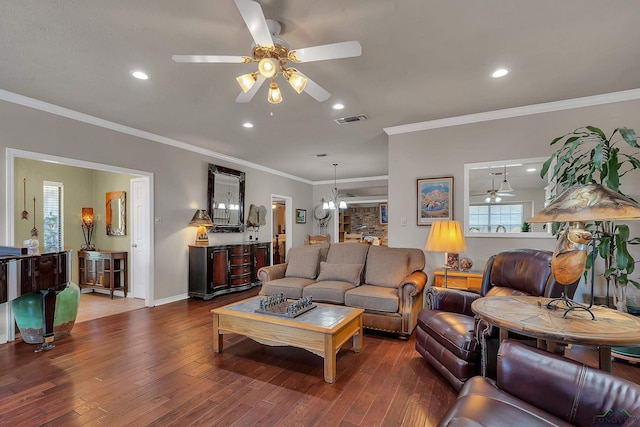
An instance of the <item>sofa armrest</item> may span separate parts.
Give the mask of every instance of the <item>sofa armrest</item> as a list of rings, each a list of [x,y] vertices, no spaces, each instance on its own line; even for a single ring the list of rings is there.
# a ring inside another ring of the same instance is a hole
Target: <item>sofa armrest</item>
[[[257,273],[258,278],[262,283],[266,283],[272,280],[283,278],[285,277],[286,267],[287,269],[287,263],[281,263],[283,264],[278,264],[270,266],[265,266],[260,268]]]
[[[475,315],[471,309],[471,303],[482,296],[479,294],[456,289],[436,287],[432,287],[428,289],[426,296],[429,309],[464,314],[473,318]]]
[[[401,283],[399,287],[400,289],[399,295],[407,294],[407,296],[413,297],[417,295],[422,293],[427,281],[427,274],[423,271],[415,271],[405,278]]]
[[[497,384],[499,388],[516,397],[550,413],[574,425],[582,426],[593,425],[595,418],[610,410],[619,411],[624,410],[633,415],[640,414],[640,385],[631,382],[603,371],[592,368],[564,357],[534,348],[512,340],[506,340],[501,344],[498,356]]]

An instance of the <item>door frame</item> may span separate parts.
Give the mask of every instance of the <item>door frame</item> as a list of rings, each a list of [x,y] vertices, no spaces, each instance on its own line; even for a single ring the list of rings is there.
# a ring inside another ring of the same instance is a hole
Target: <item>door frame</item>
[[[6,198],[6,210],[5,214],[6,220],[6,245],[15,246],[15,200],[14,187],[15,181],[14,172],[15,158],[21,158],[38,161],[48,161],[67,166],[72,166],[102,171],[135,175],[145,178],[148,185],[149,201],[149,225],[153,224],[154,213],[153,186],[154,188],[153,173],[145,171],[129,169],[111,165],[61,157],[11,148],[6,148],[6,186],[5,190]],[[151,254],[154,243],[153,229],[151,225],[147,243],[150,250],[148,275],[149,283],[145,300],[145,306],[150,307],[154,306],[154,258]],[[14,339],[13,321],[8,321],[6,334],[10,341]],[[11,304],[7,304],[8,317],[12,320]]]
[[[292,247],[293,233],[293,220],[292,197],[283,195],[271,194],[271,204],[275,201],[285,201],[285,234],[286,238],[285,245],[285,251],[287,254]],[[273,241],[274,231],[273,215],[270,215],[271,221],[271,227],[270,239]],[[272,246],[271,255],[271,265],[273,265],[273,255],[274,249]]]

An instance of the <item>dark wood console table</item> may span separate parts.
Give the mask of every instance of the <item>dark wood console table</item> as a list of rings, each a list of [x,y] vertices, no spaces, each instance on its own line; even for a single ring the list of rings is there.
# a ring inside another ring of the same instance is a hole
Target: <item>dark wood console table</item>
[[[262,284],[257,277],[257,272],[261,267],[270,265],[271,242],[249,242],[245,243],[205,246],[189,245],[189,265],[188,292],[189,296],[201,298],[207,300],[219,295],[246,290]]]
[[[115,290],[122,290],[126,298],[128,290],[128,252],[124,251],[78,251],[79,284],[80,288],[101,289],[108,290],[112,300]]]

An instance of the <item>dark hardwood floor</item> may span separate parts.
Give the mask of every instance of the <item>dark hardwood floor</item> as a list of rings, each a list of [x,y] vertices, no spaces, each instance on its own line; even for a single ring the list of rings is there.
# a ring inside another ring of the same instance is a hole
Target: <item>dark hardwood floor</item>
[[[225,337],[224,353],[214,354],[211,347],[212,331],[210,309],[257,294],[257,290],[223,296],[211,301],[187,300],[152,308],[144,308],[76,324],[70,337],[57,341],[54,350],[34,354],[34,347],[19,340],[0,346],[0,425],[23,426],[116,426],[131,425],[184,426],[188,425],[247,426],[434,426],[458,395],[414,349],[415,338],[405,341],[392,337],[365,332],[363,352],[355,355],[348,344],[338,353],[336,383],[328,384],[323,381],[323,363],[320,357],[299,349],[287,347],[267,347],[241,336],[231,335]],[[616,362],[613,372],[640,383],[640,368]],[[594,353],[586,350],[571,350],[580,358],[595,363]]]
[[[223,354],[212,353],[211,309],[256,294],[257,289],[243,293],[227,295],[208,302],[191,299],[152,308],[145,308],[76,324],[70,337],[56,341],[56,347],[48,352],[34,353],[35,346],[19,341],[0,346],[0,425],[60,425],[69,426],[92,425],[117,426],[125,425],[308,426],[400,426],[434,426],[458,394],[434,371],[414,349],[414,341],[365,332],[363,352],[353,353],[348,342],[338,354],[336,383],[328,384],[323,381],[323,363],[321,358],[304,350],[288,347],[268,347],[237,335],[226,335]]]

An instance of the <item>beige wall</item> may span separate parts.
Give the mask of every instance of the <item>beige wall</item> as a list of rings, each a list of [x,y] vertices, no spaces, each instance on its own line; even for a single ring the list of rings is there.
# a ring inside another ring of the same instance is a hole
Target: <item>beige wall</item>
[[[389,245],[424,248],[430,227],[416,225],[416,178],[428,177],[454,176],[454,219],[463,221],[463,169],[465,163],[537,157],[548,157],[556,148],[549,145],[552,139],[585,125],[593,125],[601,128],[608,134],[618,127],[629,127],[640,131],[640,101],[629,101],[618,103],[469,124],[389,136]],[[474,269],[482,270],[487,259],[493,254],[505,249],[528,247],[553,250],[555,239],[509,238],[489,238],[471,237],[467,239],[467,251],[464,255],[470,257],[474,263]],[[624,191],[640,201],[640,171],[636,171],[633,175],[623,180]],[[427,273],[443,264],[442,254],[427,253]],[[631,221],[632,236],[640,236],[640,223]],[[407,226],[400,225],[402,217],[406,217]],[[638,260],[640,256],[636,247],[634,251]]]

